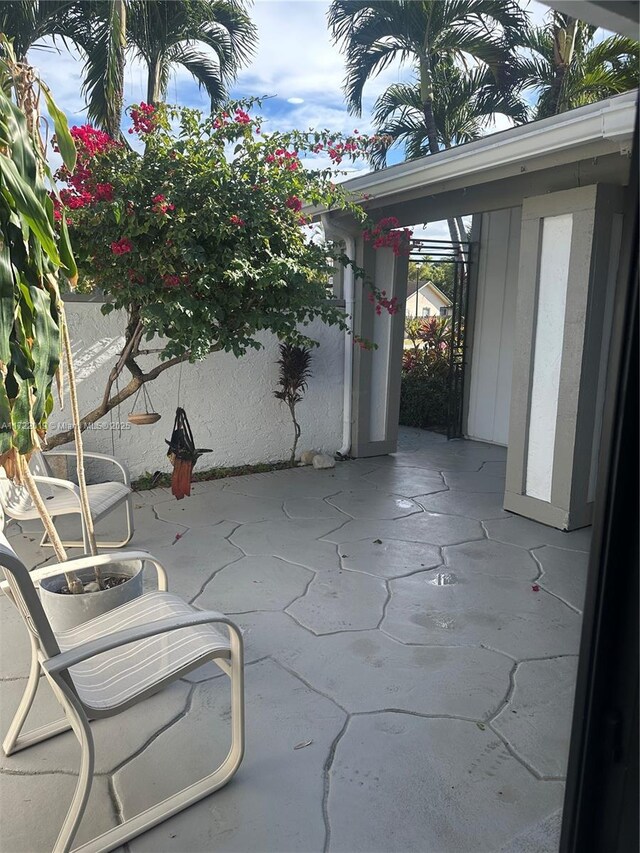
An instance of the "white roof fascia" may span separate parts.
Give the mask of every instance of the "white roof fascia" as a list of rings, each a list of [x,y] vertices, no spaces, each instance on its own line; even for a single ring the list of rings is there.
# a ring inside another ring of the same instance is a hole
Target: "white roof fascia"
[[[462,177],[479,176],[483,183],[491,180],[490,172],[505,166],[511,167],[519,163],[531,165],[534,161],[566,150],[579,149],[601,140],[607,140],[615,144],[622,154],[630,149],[633,133],[636,104],[638,92],[633,91],[543,120],[534,122],[484,137],[480,140],[347,180],[341,186],[350,191],[356,196],[364,192],[371,194],[375,200],[419,187],[424,188]]]

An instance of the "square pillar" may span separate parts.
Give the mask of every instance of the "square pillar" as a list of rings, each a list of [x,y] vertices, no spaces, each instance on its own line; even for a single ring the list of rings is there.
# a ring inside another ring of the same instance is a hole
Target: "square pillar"
[[[353,396],[352,456],[359,457],[381,455],[393,452],[397,449],[398,426],[402,358],[404,337],[404,306],[406,299],[408,268],[408,256],[395,256],[391,248],[374,249],[359,236],[357,240],[357,262],[380,290],[385,290],[388,298],[397,297],[399,311],[391,316],[383,309],[381,315],[376,314],[375,307],[367,298],[370,289],[360,281],[356,285],[356,301],[354,319],[354,333],[373,342],[378,346],[373,350],[364,350],[356,345],[354,355]]]
[[[506,485],[504,509],[563,530],[569,530],[590,524],[594,497],[605,376],[622,222],[623,188],[604,185],[593,185],[526,199],[523,204]]]

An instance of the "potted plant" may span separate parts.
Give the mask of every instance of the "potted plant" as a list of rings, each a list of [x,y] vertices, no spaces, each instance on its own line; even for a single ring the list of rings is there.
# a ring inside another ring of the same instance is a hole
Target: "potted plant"
[[[61,563],[67,560],[66,552],[28,465],[31,454],[41,450],[53,404],[52,387],[55,382],[62,389],[61,360],[65,361],[76,442],[78,484],[92,557],[97,553],[85,477],[73,361],[59,284],[61,276],[75,287],[77,271],[64,218],[56,234],[54,212],[55,185],[45,155],[37,107],[42,96],[54,124],[57,146],[67,169],[75,169],[75,147],[63,114],[56,106],[50,92],[30,67],[16,62],[10,43],[0,35],[0,451],[0,464],[8,477],[28,490]],[[106,578],[98,565],[83,573],[68,573],[45,581],[42,590],[43,603],[59,630],[81,622],[141,593],[141,566],[115,563],[116,569]],[[53,595],[56,605],[46,603]]]

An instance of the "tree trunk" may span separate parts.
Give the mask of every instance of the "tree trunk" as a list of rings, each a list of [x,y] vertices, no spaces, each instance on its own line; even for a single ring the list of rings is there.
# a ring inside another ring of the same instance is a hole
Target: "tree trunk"
[[[162,94],[160,77],[161,67],[161,61],[159,56],[155,56],[149,61],[148,68],[147,103],[156,105],[161,100]]]
[[[551,86],[549,103],[551,116],[568,110],[568,106],[565,102],[565,93],[567,78],[573,57],[578,29],[578,22],[575,18],[567,17],[565,27],[555,25],[554,31],[554,62],[555,68],[554,79]]]
[[[90,552],[93,557],[97,552],[94,525],[88,493],[85,473],[82,434],[80,427],[80,415],[77,394],[77,389],[71,344],[63,303],[61,299],[59,305],[63,345],[67,366],[69,390],[76,456],[77,473],[80,495],[81,508]],[[95,579],[101,589],[103,585],[101,570],[98,566],[94,568]]]
[[[114,0],[110,5],[109,16],[111,49],[108,55],[108,66],[106,70],[106,83],[109,91],[105,92],[107,103],[107,112],[105,130],[115,139],[120,138],[124,89],[124,75],[126,43],[126,5],[125,0]]]
[[[430,64],[428,58],[420,58],[420,91],[429,150],[431,154],[436,154],[440,150],[439,147],[438,135],[433,108],[434,93],[432,76]]]
[[[54,550],[57,559],[61,564],[67,560],[67,555],[56,528],[29,468],[29,464],[24,456],[17,454],[18,468],[21,481],[25,486],[38,513]],[[73,594],[83,593],[84,589],[83,585],[79,578],[72,573],[65,573],[68,587]]]
[[[295,413],[295,404],[290,403],[289,406],[294,426],[294,442],[292,448],[290,460],[292,466],[295,462],[295,457],[297,446],[301,433],[301,428],[296,418]]]

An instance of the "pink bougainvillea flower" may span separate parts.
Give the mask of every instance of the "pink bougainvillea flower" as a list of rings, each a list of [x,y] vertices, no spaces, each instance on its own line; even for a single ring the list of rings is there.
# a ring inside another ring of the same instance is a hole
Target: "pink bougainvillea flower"
[[[162,276],[163,283],[165,287],[175,287],[181,285],[181,279],[179,275],[175,274],[169,274],[167,273]]]
[[[133,248],[131,241],[128,238],[124,237],[118,240],[111,243],[111,250],[113,254],[117,255],[121,255],[126,254],[131,252]]]
[[[240,217],[239,216],[234,214],[229,219],[230,223],[239,227],[240,227],[245,225],[245,221]]]
[[[241,124],[246,124],[250,123],[251,119],[248,113],[241,109],[237,109],[234,116],[234,122]]]
[[[136,133],[146,135],[155,129],[155,109],[154,105],[142,102],[136,107],[132,108],[130,113],[133,125],[133,127],[129,129],[129,133]]]
[[[173,211],[175,209],[175,205],[167,201],[165,196],[162,194],[157,194],[152,199],[153,211],[156,213],[166,215],[169,211]]]
[[[298,213],[302,208],[302,202],[299,197],[294,195],[287,198],[285,202],[286,207]]]
[[[113,184],[106,182],[108,183],[98,183],[96,186],[95,195],[95,199],[99,201],[113,201]]]

